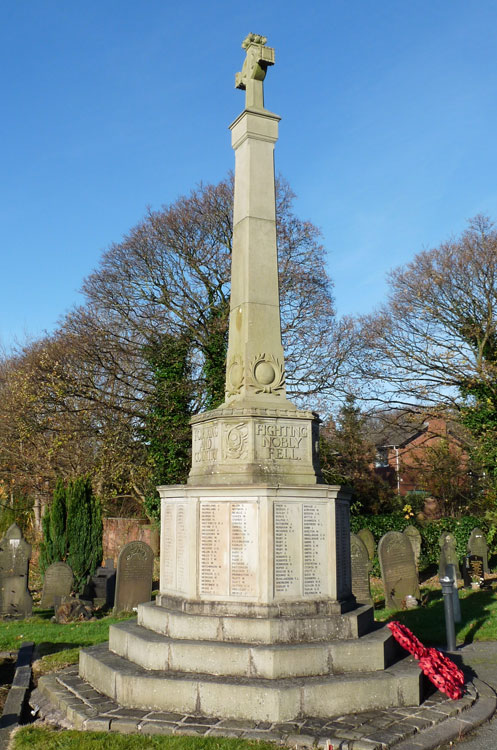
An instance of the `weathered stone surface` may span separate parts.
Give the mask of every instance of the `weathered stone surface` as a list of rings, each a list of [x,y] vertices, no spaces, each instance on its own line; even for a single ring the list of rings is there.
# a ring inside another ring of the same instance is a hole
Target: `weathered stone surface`
[[[105,647],[99,646],[81,650],[80,670],[84,679],[122,705],[206,716],[222,716],[227,718],[277,722],[292,721],[301,716],[334,716],[349,712],[388,706],[420,705],[422,674],[413,659],[407,659],[384,670],[300,679],[277,679],[218,677],[189,673],[167,673],[160,675],[132,664],[128,661],[109,652]]]
[[[0,617],[16,617],[21,618],[29,616],[32,611],[32,598],[28,590],[28,579],[29,561],[31,557],[31,545],[25,541],[19,528],[16,524],[12,524],[0,541]]]
[[[46,570],[44,576],[43,589],[41,601],[41,607],[46,609],[54,607],[54,597],[65,597],[71,594],[73,583],[73,573],[69,565],[64,562],[54,562]]]
[[[356,639],[278,644],[256,644],[225,642],[217,640],[206,641],[171,638],[149,630],[131,620],[110,626],[109,637],[109,647],[111,651],[146,669],[163,672],[167,671],[273,679],[313,676],[351,672],[364,672],[365,663],[369,671],[381,670],[393,662],[397,655],[396,645],[388,629],[382,628]]]
[[[282,485],[278,487],[234,485],[230,487],[203,488],[187,487],[159,487],[162,500],[161,527],[161,573],[159,603],[169,608],[177,607],[189,613],[264,616],[315,614],[317,601],[321,611],[340,613],[354,605],[351,592],[349,516],[348,494],[336,486],[322,485],[299,487]]]
[[[369,580],[370,560],[366,546],[358,535],[351,534],[351,560],[352,582],[352,591],[358,603],[372,603]]]
[[[483,560],[484,573],[489,573],[488,560],[488,550],[485,533],[479,528],[474,528],[471,533],[468,542],[467,549],[469,555],[474,555],[481,556]]]
[[[119,555],[117,569],[115,600],[114,611],[130,611],[136,608],[142,602],[150,601],[152,588],[153,566],[154,557],[152,549],[145,542],[134,541],[125,545]]]
[[[369,559],[373,561],[376,551],[376,545],[374,537],[371,531],[367,528],[363,528],[358,531],[357,535],[362,541],[365,545],[368,552]]]
[[[453,534],[449,532],[443,532],[439,539],[439,544],[441,548],[439,567],[439,577],[444,577],[447,564],[454,564],[456,570],[457,578],[461,577],[458,557],[456,549],[456,540]]]
[[[416,527],[410,525],[405,528],[403,532],[408,538],[410,542],[413,549],[416,571],[419,572],[419,561],[421,550],[421,535],[419,531]]]
[[[385,599],[387,607],[401,608],[408,594],[418,599],[420,598],[419,586],[411,543],[408,538],[399,532],[391,531],[383,536],[378,545],[378,552],[385,591]]]

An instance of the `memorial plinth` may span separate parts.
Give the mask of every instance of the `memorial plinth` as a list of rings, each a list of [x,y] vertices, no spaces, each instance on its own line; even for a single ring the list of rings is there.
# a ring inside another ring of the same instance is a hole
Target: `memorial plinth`
[[[192,466],[187,486],[160,486],[161,511],[160,592],[155,602],[138,606],[138,623],[127,622],[110,627],[110,651],[97,647],[81,651],[80,674],[96,688],[125,706],[266,721],[286,721],[302,716],[335,716],[339,713],[419,703],[421,678],[416,664],[396,663],[397,651],[389,630],[375,630],[371,605],[358,606],[352,593],[349,512],[349,494],[342,488],[321,483],[318,456],[318,415],[300,410],[287,398],[284,355],[281,335],[276,238],[274,146],[278,136],[279,117],[264,108],[263,87],[267,66],[274,63],[274,51],[265,46],[265,38],[250,34],[244,42],[247,57],[235,84],[246,91],[246,108],[231,126],[235,163],[234,224],[232,256],[232,278],[225,402],[217,409],[195,416],[192,421]]]

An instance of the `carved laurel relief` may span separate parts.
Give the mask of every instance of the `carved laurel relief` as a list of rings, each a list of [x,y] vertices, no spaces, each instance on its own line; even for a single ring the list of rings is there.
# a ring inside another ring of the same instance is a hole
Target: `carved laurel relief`
[[[223,443],[223,452],[225,458],[236,459],[241,459],[246,457],[247,453],[248,431],[248,426],[246,422],[242,422],[232,425],[225,425],[225,431]]]
[[[239,394],[244,383],[244,375],[243,360],[240,355],[235,355],[229,359],[227,370],[226,396],[229,397]]]
[[[249,368],[249,385],[254,388],[256,393],[264,393],[268,394],[273,393],[280,395],[278,392],[284,389],[285,383],[285,377],[284,364],[274,356],[263,353],[256,356],[252,361]]]

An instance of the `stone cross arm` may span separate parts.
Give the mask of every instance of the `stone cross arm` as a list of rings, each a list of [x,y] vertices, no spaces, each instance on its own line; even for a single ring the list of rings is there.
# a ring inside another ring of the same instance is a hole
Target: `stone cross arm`
[[[246,50],[246,58],[243,65],[242,72],[236,73],[235,80],[235,87],[246,91],[246,108],[253,108],[264,109],[263,82],[266,75],[267,67],[274,64],[274,49],[265,46],[267,39],[263,36],[250,33],[242,43],[242,48]]]

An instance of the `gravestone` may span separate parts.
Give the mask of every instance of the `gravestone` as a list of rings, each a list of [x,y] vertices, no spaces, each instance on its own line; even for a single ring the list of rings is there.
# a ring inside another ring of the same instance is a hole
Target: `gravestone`
[[[116,575],[113,558],[106,558],[105,565],[97,568],[94,576],[89,576],[82,595],[82,599],[92,601],[95,607],[113,607],[115,599]]]
[[[480,528],[474,528],[471,533],[468,542],[467,549],[469,555],[475,555],[483,558],[483,565],[484,573],[489,573],[488,562],[488,551],[485,534]]]
[[[392,531],[386,533],[380,540],[378,546],[378,553],[385,592],[385,602],[387,607],[399,609],[405,605],[405,598],[409,595],[417,599],[421,598],[413,551],[410,541],[402,532]]]
[[[50,564],[45,572],[44,579],[42,596],[40,606],[45,609],[53,608],[56,602],[71,594],[73,583],[73,573],[69,565],[61,561]]]
[[[457,578],[461,578],[458,557],[456,549],[456,540],[453,534],[449,532],[443,532],[439,539],[439,544],[441,548],[439,564],[439,570],[438,574],[440,578],[445,576],[446,566],[449,564],[454,564]]]
[[[405,528],[403,532],[409,540],[413,549],[414,556],[416,568],[416,570],[419,574],[419,561],[421,549],[421,535],[418,529],[411,525],[410,525]]]
[[[357,535],[362,541],[366,547],[368,554],[370,560],[373,560],[376,550],[376,544],[372,533],[368,528],[364,528],[359,530]]]
[[[356,598],[357,602],[362,604],[366,603],[371,605],[372,599],[370,589],[369,576],[369,572],[371,565],[367,549],[363,541],[358,535],[351,533],[351,560],[352,582],[352,592]]]
[[[10,617],[21,618],[29,616],[32,611],[32,598],[28,590],[28,571],[31,554],[31,546],[23,539],[21,529],[15,524],[11,524],[5,535],[0,541],[0,617]]]
[[[116,613],[122,611],[131,611],[140,604],[149,601],[151,597],[154,555],[150,545],[140,541],[132,541],[125,545],[121,550],[118,558],[114,609]]]

